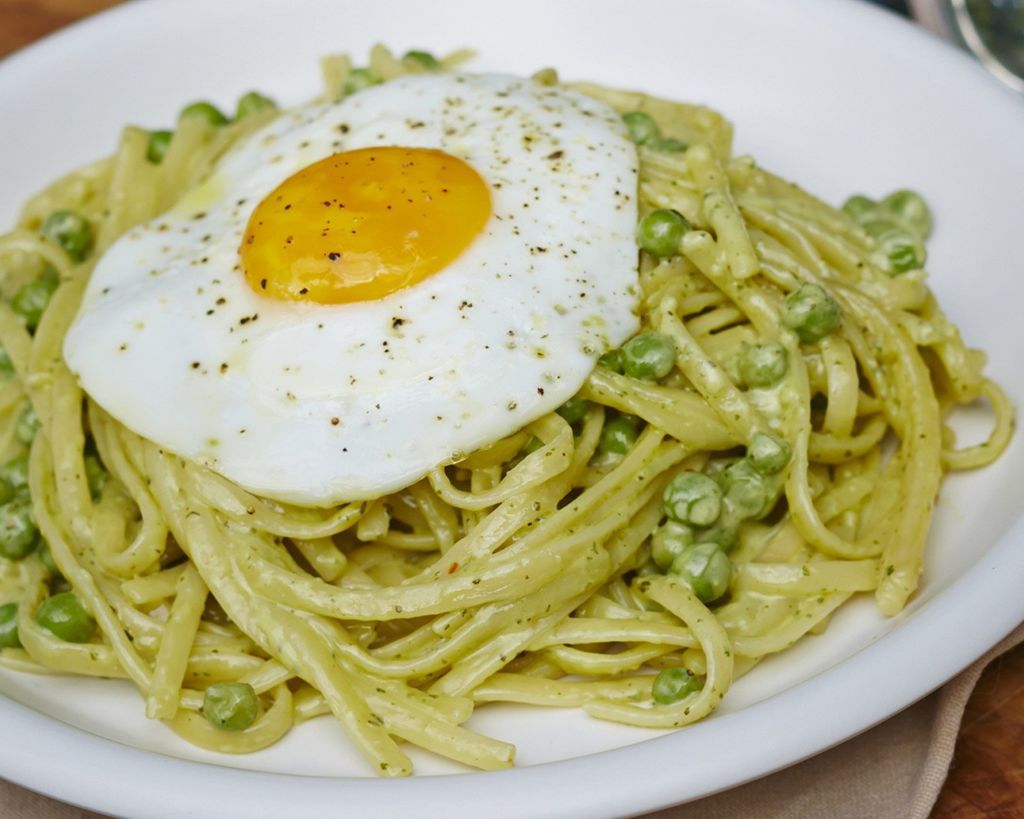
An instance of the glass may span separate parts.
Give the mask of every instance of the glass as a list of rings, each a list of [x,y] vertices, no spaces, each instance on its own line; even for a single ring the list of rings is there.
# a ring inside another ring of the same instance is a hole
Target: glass
[[[920,24],[946,39],[957,42],[975,55],[989,71],[1007,86],[1024,95],[1024,0],[908,0],[909,9]]]
[[[1024,93],[1024,0],[951,0],[954,21],[967,47],[1001,80],[1017,90]]]

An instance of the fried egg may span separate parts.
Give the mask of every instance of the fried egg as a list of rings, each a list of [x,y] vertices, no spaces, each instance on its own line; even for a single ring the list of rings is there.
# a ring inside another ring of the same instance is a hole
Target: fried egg
[[[579,389],[602,352],[623,342],[637,330],[636,153],[618,116],[603,103],[568,90],[500,75],[439,74],[401,77],[336,102],[290,109],[225,155],[210,178],[169,212],[126,233],[99,259],[64,347],[64,358],[90,396],[130,430],[263,496],[313,507],[376,497],[413,483],[435,466],[501,438],[556,408]]]

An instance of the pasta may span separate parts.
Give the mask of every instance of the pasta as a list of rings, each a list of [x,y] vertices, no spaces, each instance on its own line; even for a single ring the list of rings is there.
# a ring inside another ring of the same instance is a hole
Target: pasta
[[[15,670],[126,678],[140,690],[146,713],[197,746],[241,754],[269,746],[304,720],[331,713],[379,774],[412,774],[402,741],[484,771],[512,765],[514,747],[463,727],[476,706],[496,701],[580,708],[595,718],[654,728],[682,727],[712,713],[736,677],[826,625],[833,612],[855,594],[872,592],[885,615],[899,613],[917,588],[934,499],[945,471],[980,467],[1000,456],[1012,433],[1013,412],[1001,389],[983,375],[984,355],[966,347],[926,286],[920,264],[894,271],[892,240],[731,152],[730,124],[712,110],[584,84],[572,86],[673,137],[639,144],[641,209],[681,232],[672,254],[642,253],[639,277],[644,331],[670,343],[674,354],[656,378],[637,378],[606,356],[569,405],[387,497],[325,509],[302,508],[260,497],[135,435],[84,394],[60,354],[94,261],[124,230],[165,210],[207,175],[228,148],[274,116],[269,110],[221,127],[183,119],[159,164],[146,160],[147,132],[128,127],[115,154],[61,179],[27,203],[17,228],[0,238],[0,341],[14,373],[0,384],[0,457],[12,464],[28,447],[27,496],[45,547],[0,563],[0,604],[16,604],[15,635],[0,651],[0,664]],[[93,254],[79,263],[38,233],[48,213],[70,208],[98,227]],[[66,639],[40,621],[40,607],[69,589],[95,627],[84,640]],[[958,406],[987,400],[996,421],[987,442],[959,450],[946,420]],[[47,265],[60,279],[33,332],[8,301]],[[254,696],[252,718],[244,727],[211,717],[210,689],[222,683],[245,683]],[[423,65],[376,47],[368,71],[384,80]],[[347,56],[325,60],[326,97],[341,97],[354,71]],[[30,407],[39,429],[23,432]],[[549,70],[537,82],[558,82]]]

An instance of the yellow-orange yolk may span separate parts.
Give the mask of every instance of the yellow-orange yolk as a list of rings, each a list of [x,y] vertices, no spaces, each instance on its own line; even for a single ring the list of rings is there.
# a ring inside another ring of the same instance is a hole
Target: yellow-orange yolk
[[[481,176],[464,161],[437,149],[397,147],[373,147],[335,154],[308,166],[285,180],[252,211],[240,249],[245,278],[255,291],[277,299],[332,304],[378,299],[432,276],[458,257],[482,230],[491,215],[491,193]]]

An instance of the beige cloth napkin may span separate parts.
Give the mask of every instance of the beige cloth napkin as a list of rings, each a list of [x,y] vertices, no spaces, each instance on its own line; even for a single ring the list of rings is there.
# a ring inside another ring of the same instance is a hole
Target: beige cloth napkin
[[[747,785],[689,804],[647,815],[646,819],[818,819],[927,819],[947,776],[966,704],[984,668],[995,658],[1024,641],[1024,625],[1020,626],[987,654],[938,691],[880,725],[812,759]],[[0,819],[98,819],[100,815],[56,801],[0,780]]]

